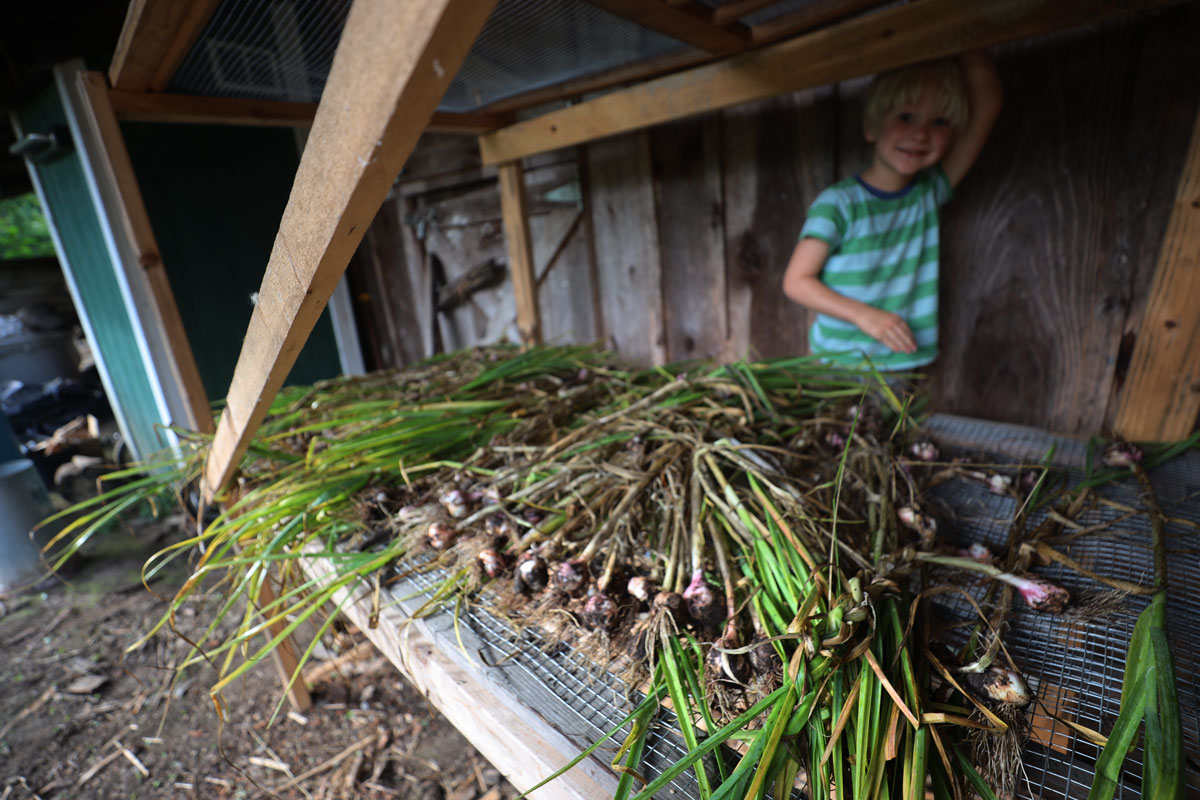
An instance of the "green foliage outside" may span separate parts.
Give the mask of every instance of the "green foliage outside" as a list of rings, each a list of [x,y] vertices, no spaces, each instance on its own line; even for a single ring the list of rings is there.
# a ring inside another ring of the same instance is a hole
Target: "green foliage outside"
[[[53,257],[55,253],[48,226],[37,199],[33,192],[0,200],[0,259],[16,259],[46,257]]]

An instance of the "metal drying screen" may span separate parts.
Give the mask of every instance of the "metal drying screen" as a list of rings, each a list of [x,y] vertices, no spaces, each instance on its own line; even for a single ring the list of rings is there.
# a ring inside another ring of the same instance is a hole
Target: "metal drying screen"
[[[1100,749],[1051,717],[1058,716],[1106,734],[1118,715],[1126,649],[1137,617],[1148,601],[1129,596],[1119,610],[1089,622],[1071,621],[1022,609],[1013,613],[1005,644],[1036,690],[1041,709],[1033,715],[1033,733],[1023,755],[1025,774],[1017,790],[1021,798],[1086,798]],[[564,644],[551,644],[530,629],[520,633],[479,605],[463,610],[459,624],[470,630],[476,659],[506,672],[520,688],[521,701],[583,750],[616,727],[641,695]],[[1167,625],[1175,663],[1186,753],[1194,764],[1200,754],[1200,684],[1197,679],[1200,633],[1190,620],[1200,619],[1195,589],[1200,585],[1200,557],[1195,546],[1200,513],[1200,453],[1190,453],[1150,472],[1166,516],[1171,585]],[[1087,443],[1017,426],[936,414],[926,428],[948,453],[969,456],[972,461],[1008,466],[1043,463],[1053,446],[1052,464],[1074,485],[1083,478]],[[1135,480],[1105,486],[1099,493],[1112,504],[1089,510],[1076,521],[1083,526],[1115,521],[1120,534],[1081,537],[1066,552],[1072,558],[1110,576],[1148,584],[1153,571],[1148,520],[1142,511]],[[992,495],[982,483],[963,478],[940,485],[934,493],[958,542],[1004,546],[1016,508],[1014,499]],[[643,765],[646,775],[655,776],[687,752],[674,730],[673,715],[664,710],[648,740]],[[1081,597],[1104,588],[1071,570],[1039,567],[1035,571]],[[1141,748],[1127,758],[1116,798],[1140,798]],[[444,573],[411,573],[392,595],[433,591]],[[659,793],[679,800],[697,797],[697,781],[689,769]],[[969,619],[972,612],[966,600],[939,599],[939,611],[948,618]],[[596,752],[598,761],[609,763],[628,727]],[[1189,767],[1186,778],[1189,796],[1200,796],[1200,773]],[[1030,531],[1043,519],[1040,515],[1029,519]]]
[[[1013,658],[1032,681],[1042,708],[1033,715],[1033,735],[1024,752],[1025,780],[1019,795],[1032,798],[1086,798],[1100,748],[1052,718],[1057,715],[1107,735],[1118,715],[1126,653],[1136,619],[1149,600],[1129,595],[1117,610],[1087,622],[1043,614],[1023,608],[1010,618],[1010,629],[1005,639]],[[1149,472],[1168,523],[1165,527],[1169,578],[1167,629],[1174,659],[1186,754],[1194,764],[1200,754],[1200,685],[1196,679],[1200,658],[1200,606],[1195,595],[1200,583],[1200,558],[1196,546],[1200,509],[1200,453],[1193,451]],[[1133,477],[1098,490],[1106,504],[1089,507],[1075,522],[1084,527],[1111,523],[1111,528],[1098,535],[1083,535],[1061,550],[1072,559],[1106,576],[1149,585],[1153,578],[1150,526]],[[1069,486],[1083,481],[1088,452],[1085,441],[1052,436],[1036,429],[937,414],[926,426],[932,437],[953,455],[963,455],[976,462],[1041,464],[1053,448],[1052,466],[1064,472]],[[981,542],[1002,549],[1017,510],[1015,498],[992,495],[981,482],[955,479],[932,492],[948,514],[952,536],[961,544]],[[1102,585],[1063,566],[1035,567],[1033,571],[1069,589],[1075,599],[1105,591]],[[1126,760],[1116,798],[1140,798],[1142,755],[1140,747]],[[938,599],[947,615],[967,618],[972,614],[965,600]],[[1188,797],[1200,795],[1200,776],[1194,767],[1187,770]],[[1045,518],[1044,512],[1031,517],[1026,529],[1033,530]]]

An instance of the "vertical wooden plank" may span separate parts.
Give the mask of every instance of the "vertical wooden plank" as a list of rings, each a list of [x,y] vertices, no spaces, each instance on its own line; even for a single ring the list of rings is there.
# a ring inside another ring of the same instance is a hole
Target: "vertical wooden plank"
[[[80,123],[86,130],[87,137],[98,145],[88,158],[108,209],[116,218],[113,233],[141,313],[148,340],[174,420],[190,430],[211,433],[214,428],[210,406],[168,279],[119,125],[110,102],[105,77],[97,72],[78,72],[75,81],[75,89],[81,99]]]
[[[1198,115],[1181,175],[1165,237],[1160,252],[1148,303],[1137,338],[1115,425],[1116,432],[1127,439],[1165,441],[1183,439],[1194,430],[1200,408],[1200,278],[1200,119]]]
[[[494,5],[491,0],[452,0],[398,5],[382,0],[357,0],[350,11],[280,227],[205,470],[205,487],[210,496],[230,479],[239,461],[363,235]]]
[[[727,352],[729,336],[719,141],[719,119],[713,114],[703,118],[661,126],[650,132],[661,259],[666,356],[669,361],[723,356]]]
[[[638,364],[656,365],[665,363],[666,357],[661,280],[659,235],[656,222],[648,139],[644,131],[591,144],[586,147],[589,191],[588,203],[595,244],[594,249],[600,301],[601,329],[605,340],[621,357]]]
[[[301,713],[312,707],[312,699],[304,680],[299,673],[299,660],[296,654],[295,645],[291,636],[286,636],[272,651],[272,660],[282,683],[287,689],[289,703],[294,710]],[[276,601],[276,596],[269,576],[261,585],[257,599],[260,608],[269,607]],[[288,623],[284,620],[279,620],[268,626],[269,633],[263,634],[270,640],[285,631]]]
[[[783,275],[810,203],[820,191],[833,182],[836,112],[830,88],[805,91],[723,113],[723,162],[726,215],[726,249],[730,310],[730,357],[752,356],[758,358],[797,355],[807,352],[807,330],[811,322],[811,314],[784,296],[781,289]]]
[[[547,342],[587,344],[600,338],[595,311],[595,282],[591,262],[591,252],[588,227],[585,223],[586,210],[577,208],[564,208],[531,218],[535,258],[539,271],[539,306],[542,316],[544,336]]]
[[[529,344],[541,344],[542,338],[537,292],[535,285],[532,247],[527,216],[527,205],[525,195],[524,172],[520,162],[511,162],[497,166],[501,205],[509,263],[510,277],[513,285],[518,327],[523,342]]]

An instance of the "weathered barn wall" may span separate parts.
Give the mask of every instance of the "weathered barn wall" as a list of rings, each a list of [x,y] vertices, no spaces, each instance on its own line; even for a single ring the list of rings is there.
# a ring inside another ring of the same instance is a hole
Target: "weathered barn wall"
[[[1200,8],[1193,4],[1131,22],[1007,46],[994,52],[1007,95],[1005,107],[988,147],[943,214],[942,357],[930,371],[934,405],[941,410],[1077,433],[1097,432],[1109,421],[1140,319],[1189,136],[1200,105]],[[780,281],[808,205],[819,189],[865,165],[858,104],[863,79],[709,115],[533,159],[526,164],[538,273],[557,254],[539,293],[548,341],[604,341],[633,362],[657,363],[702,356],[767,357],[805,352],[809,315],[782,296]],[[417,341],[425,352],[515,335],[510,284],[483,290],[433,324],[434,255],[448,284],[488,258],[505,259],[493,171],[480,168],[469,137],[428,137],[407,168],[352,273],[359,296],[386,308],[374,334],[390,352],[377,355],[380,366],[411,359]],[[568,199],[581,186],[582,207]],[[416,299],[400,298],[413,286]]]

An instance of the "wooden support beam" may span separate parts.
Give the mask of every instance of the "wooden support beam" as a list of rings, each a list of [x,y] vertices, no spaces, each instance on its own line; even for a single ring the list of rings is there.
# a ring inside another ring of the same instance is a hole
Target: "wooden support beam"
[[[763,44],[792,36],[815,29],[830,22],[848,17],[853,14],[886,4],[887,0],[816,0],[790,12],[752,26],[751,31],[751,39],[756,44]]]
[[[722,56],[744,51],[750,44],[749,30],[738,22],[725,26],[715,24],[707,16],[707,8],[700,4],[688,4],[676,7],[652,0],[585,0],[611,13],[710,53]],[[691,6],[699,6],[703,11],[695,11]]]
[[[239,99],[145,92],[114,90],[110,92],[112,107],[122,121],[267,126],[311,126],[318,104],[248,99]]]
[[[541,323],[534,269],[532,243],[528,221],[523,171],[520,161],[500,164],[497,170],[499,184],[502,215],[517,314],[517,323],[523,343],[538,344],[542,341]]]
[[[384,0],[356,0],[349,14],[280,225],[205,469],[205,492],[210,496],[227,483],[368,227],[495,4],[495,0],[438,0],[398,4]]]
[[[481,151],[485,165],[505,162],[718,109],[964,51],[1116,18],[1171,5],[1181,0],[978,0],[968,3],[957,0],[924,0],[916,3],[894,6],[771,46],[618,91],[480,136]]]
[[[109,83],[116,89],[135,91],[162,91],[168,83],[220,3],[220,0],[132,0],[109,69]]]
[[[110,90],[110,100],[117,117],[122,121],[197,124],[306,127],[312,125],[318,104],[252,99],[211,97],[153,92],[138,92]],[[457,113],[435,112],[426,129],[430,131],[475,134],[491,131],[512,123],[516,117],[511,113]]]
[[[76,86],[82,101],[80,123],[89,139],[99,144],[89,160],[105,200],[104,205],[115,214],[113,231],[120,259],[131,266],[130,286],[144,320],[149,345],[174,422],[191,430],[206,433],[213,432],[212,411],[178,309],[116,116],[109,100],[109,90],[104,76],[98,72],[79,72],[76,77]]]
[[[291,635],[284,637],[271,651],[272,659],[278,675],[286,690],[290,706],[298,713],[306,712],[312,705],[312,700],[305,680],[299,672],[299,661]],[[261,585],[257,601],[260,609],[266,608],[275,613],[273,606],[277,599],[269,575]],[[288,625],[287,621],[281,619],[270,624],[264,635],[269,641],[285,631]]]
[[[729,0],[711,9],[711,16],[715,23],[722,24],[735,20],[781,2],[781,0]]]
[[[1129,440],[1148,441],[1172,441],[1185,438],[1195,429],[1200,408],[1200,295],[1200,120],[1198,116],[1179,182],[1172,211],[1159,255],[1146,307],[1121,395],[1115,425],[1116,433]]]

